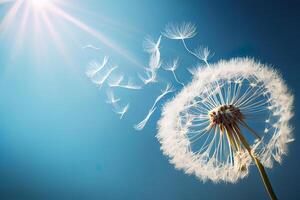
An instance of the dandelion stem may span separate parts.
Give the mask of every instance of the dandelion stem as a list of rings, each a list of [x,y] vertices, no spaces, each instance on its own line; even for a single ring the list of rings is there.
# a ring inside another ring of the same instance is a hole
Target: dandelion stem
[[[182,42],[185,49],[192,55],[201,60],[195,53],[190,50],[189,49],[186,44],[184,39],[182,39]]]
[[[176,82],[183,86],[184,88],[184,84],[178,80],[177,75],[176,77],[175,71],[172,71],[174,77]]]
[[[251,148],[248,143],[246,139],[241,133],[240,131],[236,131],[242,143],[247,150],[249,154],[255,162],[256,165],[259,171],[261,177],[263,181],[265,187],[270,197],[270,199],[274,200],[278,200],[277,199],[276,195],[273,189],[270,181],[265,170],[263,165],[261,163],[259,159],[252,153]]]
[[[205,60],[200,57],[195,53],[188,48],[186,44],[184,39],[181,39],[184,47],[188,52],[189,53],[199,59],[203,61],[207,66],[207,67],[211,67],[210,66],[206,59]]]
[[[268,192],[269,195],[272,200],[277,200],[277,198],[275,192],[273,190],[272,186],[265,170],[263,166],[259,160],[255,157],[254,156],[255,163],[258,168],[259,171],[262,179],[264,183],[265,187]]]

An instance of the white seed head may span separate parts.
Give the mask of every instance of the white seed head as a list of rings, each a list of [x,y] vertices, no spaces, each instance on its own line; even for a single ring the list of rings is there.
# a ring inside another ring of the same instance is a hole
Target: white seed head
[[[214,53],[211,52],[208,48],[208,47],[199,46],[199,47],[194,50],[194,54],[201,60],[205,62],[206,62],[215,55],[214,54]]]
[[[290,120],[292,116],[293,96],[278,73],[269,67],[248,58],[237,58],[226,61],[221,61],[208,67],[198,68],[194,73],[193,81],[187,86],[173,99],[164,105],[161,119],[159,120],[157,137],[160,142],[163,153],[168,156],[177,169],[183,169],[186,173],[196,175],[201,181],[210,180],[214,182],[235,182],[248,175],[250,165],[253,161],[247,150],[242,144],[243,137],[248,141],[252,154],[256,156],[265,167],[271,168],[274,161],[281,162],[283,155],[287,154],[287,144],[293,140],[292,131]]]
[[[174,59],[172,62],[166,63],[166,64],[163,68],[164,70],[169,71],[174,71],[178,68],[179,64],[179,58]]]
[[[194,37],[196,34],[196,26],[193,24],[189,22],[184,22],[180,24],[175,24],[171,23],[167,24],[165,28],[165,32],[162,34],[166,37],[170,39],[176,39],[174,40],[183,39],[188,39]]]

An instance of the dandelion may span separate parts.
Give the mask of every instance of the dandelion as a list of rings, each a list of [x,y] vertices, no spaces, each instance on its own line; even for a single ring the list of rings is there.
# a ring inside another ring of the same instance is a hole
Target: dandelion
[[[153,82],[156,82],[157,71],[161,66],[161,58],[160,51],[161,35],[155,43],[149,36],[144,42],[144,50],[150,54],[149,65],[146,69],[145,67],[147,77],[145,79],[143,76],[139,75],[140,79],[146,84]]]
[[[120,98],[116,98],[112,90],[108,90],[107,92],[107,96],[108,100],[106,101],[107,103],[112,105],[115,106],[117,102],[118,103],[121,99]]]
[[[133,82],[132,78],[129,78],[127,83],[125,84],[123,84],[121,83],[124,78],[124,77],[122,74],[120,77],[113,82],[111,82],[108,84],[111,88],[115,87],[127,89],[132,90],[138,90],[142,89],[142,86],[138,85]]]
[[[120,117],[121,120],[128,111],[130,106],[130,104],[128,104],[123,107],[116,108],[117,107],[119,106],[115,105],[115,110],[114,109],[115,113],[117,113]]]
[[[138,76],[145,85],[150,84],[148,83],[153,83],[157,82],[157,75],[156,71],[155,73],[150,71],[146,71],[146,73],[145,71],[146,77],[141,76],[143,75],[138,74]]]
[[[161,52],[157,51],[155,52],[152,54],[151,54],[149,62],[149,67],[148,71],[152,72],[152,74],[155,74],[157,70],[161,67],[160,53]]]
[[[107,65],[108,61],[109,58],[106,55],[103,59],[103,60],[101,64],[97,62],[94,61],[90,62],[89,68],[87,69],[86,74],[89,78],[92,78],[99,72]]]
[[[93,45],[89,44],[84,46],[83,45],[82,49],[89,49],[97,51],[101,49]]]
[[[156,107],[152,107],[148,112],[148,113],[144,119],[139,123],[135,125],[134,124],[134,129],[138,131],[142,130],[145,126],[152,115],[155,111],[156,109]]]
[[[119,74],[116,78],[109,80],[108,86],[109,85],[111,87],[118,87],[124,79],[124,75]]]
[[[118,68],[116,65],[115,67],[113,67],[107,71],[104,75],[99,77],[100,78],[92,78],[92,82],[96,84],[97,86],[101,88],[103,84],[109,77],[112,73],[112,72]]]
[[[199,47],[194,50],[194,55],[195,53],[196,57],[203,61],[207,66],[209,66],[208,61],[212,56],[213,58],[214,53],[211,52],[208,48],[208,47],[199,46]]]
[[[196,34],[196,26],[193,24],[189,22],[184,22],[179,25],[177,24],[170,23],[166,25],[165,30],[163,34],[166,37],[170,39],[178,40],[182,40],[191,38],[195,36]]]
[[[142,86],[135,84],[132,78],[129,78],[127,83],[123,85],[119,85],[120,88],[123,88],[131,90],[138,90],[142,89]]]
[[[143,129],[150,118],[152,114],[153,114],[156,109],[156,106],[159,101],[166,95],[174,91],[171,85],[169,84],[168,83],[165,89],[161,91],[161,93],[156,99],[152,106],[149,110],[147,115],[146,116],[141,122],[136,125],[134,125],[134,128],[137,130],[141,130]]]
[[[158,40],[156,42],[149,36],[147,37],[146,38],[143,43],[143,47],[144,51],[149,52],[147,53],[152,53],[159,50],[161,41],[161,36],[159,36]]]
[[[196,34],[196,27],[193,23],[189,22],[184,22],[179,25],[180,24],[175,24],[171,23],[167,24],[165,28],[165,32],[162,34],[166,37],[170,39],[179,40],[181,40],[185,49],[191,54],[196,57],[198,58],[198,55],[196,54],[188,48],[185,42],[185,39],[189,39],[195,36]]]
[[[238,58],[227,61],[222,61],[209,67],[200,68],[195,72],[192,83],[184,88],[176,97],[164,106],[162,116],[158,124],[158,130],[157,137],[160,142],[163,153],[168,156],[177,169],[181,169],[189,174],[193,174],[203,181],[210,180],[214,182],[229,182],[234,183],[248,175],[250,165],[255,163],[271,199],[277,199],[266,172],[264,168],[272,168],[274,161],[281,163],[283,155],[287,155],[287,144],[293,140],[292,130],[289,122],[292,116],[293,97],[282,79],[276,71],[249,58]]]
[[[149,66],[148,70],[151,71],[155,72],[161,65],[160,54],[160,49],[161,37],[160,35],[157,41],[158,42],[154,42],[151,38],[147,38],[144,43],[144,50],[150,54]]]
[[[196,27],[193,23],[189,22],[184,22],[179,25],[170,23],[166,25],[165,30],[166,31],[162,34],[166,37],[170,39],[181,40],[184,47],[190,54],[203,61],[207,66],[208,64],[209,66],[208,61],[213,55],[210,50],[206,47],[202,47],[202,46],[199,47],[193,51],[190,50],[187,45],[185,41],[185,39],[189,39],[195,36],[196,34]]]
[[[178,67],[179,58],[177,58],[173,60],[173,62],[168,64],[164,67],[163,68],[167,71],[171,71],[174,77],[176,82],[183,86],[184,86],[184,84],[178,80],[177,76],[176,75],[175,71]]]
[[[197,71],[198,67],[201,67],[199,66],[193,66],[189,68],[187,68],[187,71],[192,75],[194,75]]]

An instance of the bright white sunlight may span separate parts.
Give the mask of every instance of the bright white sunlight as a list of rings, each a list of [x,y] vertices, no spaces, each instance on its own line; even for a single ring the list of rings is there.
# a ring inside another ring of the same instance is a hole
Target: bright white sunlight
[[[22,46],[25,39],[31,34],[35,35],[34,39],[37,44],[47,41],[52,41],[57,47],[62,54],[66,54],[66,48],[62,36],[67,34],[63,30],[66,23],[70,24],[87,34],[94,37],[105,46],[111,49],[134,65],[141,66],[141,65],[135,57],[129,53],[127,49],[122,48],[119,44],[111,40],[102,33],[77,18],[65,10],[63,6],[70,6],[74,2],[63,0],[0,0],[0,6],[6,4],[10,5],[10,7],[3,18],[0,21],[0,33],[10,35],[10,29],[13,25],[17,27],[17,31],[15,31],[13,48],[18,52]],[[45,35],[50,35],[50,38],[46,38]],[[71,55],[63,55],[67,57]]]

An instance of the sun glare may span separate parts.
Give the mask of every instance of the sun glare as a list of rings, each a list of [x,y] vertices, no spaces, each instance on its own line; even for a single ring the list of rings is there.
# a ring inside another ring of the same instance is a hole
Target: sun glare
[[[31,6],[36,9],[39,10],[46,8],[49,4],[50,4],[51,0],[28,0]]]
[[[66,50],[63,37],[66,33],[63,32],[61,26],[65,23],[71,24],[79,30],[84,32],[97,39],[105,46],[111,49],[132,63],[137,66],[142,66],[137,59],[126,50],[100,32],[78,19],[70,13],[63,9],[63,6],[67,4],[67,0],[0,0],[0,5],[5,4],[11,4],[11,5],[3,19],[0,19],[0,39],[6,35],[11,35],[10,32],[13,25],[17,25],[19,31],[14,31],[15,35],[14,40],[13,49],[18,50],[23,46],[23,42],[28,39],[28,35],[33,33],[34,35],[33,39],[38,44],[38,48],[41,49],[41,44],[47,41],[52,40],[62,53],[65,54]]]

